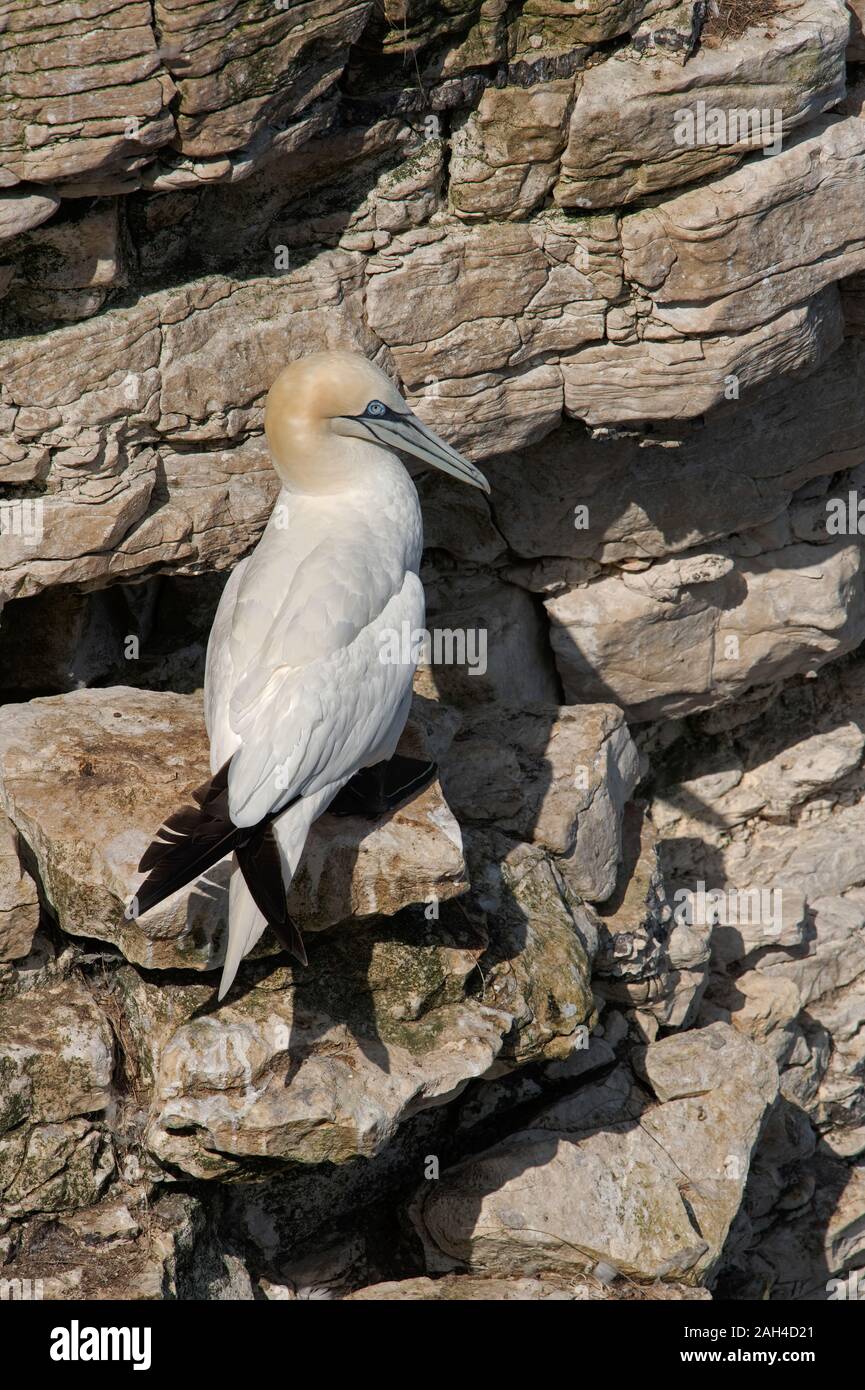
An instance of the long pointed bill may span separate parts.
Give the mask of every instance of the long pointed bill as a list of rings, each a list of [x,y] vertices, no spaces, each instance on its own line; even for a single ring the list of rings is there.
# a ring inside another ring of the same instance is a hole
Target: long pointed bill
[[[403,450],[440,470],[490,494],[490,485],[482,473],[412,413],[399,414],[390,411],[387,417],[380,419],[364,418],[362,423],[373,437],[386,446]]]

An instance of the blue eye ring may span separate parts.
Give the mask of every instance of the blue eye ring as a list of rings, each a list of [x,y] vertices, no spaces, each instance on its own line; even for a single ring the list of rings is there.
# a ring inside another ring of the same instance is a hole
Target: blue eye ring
[[[377,400],[373,400],[367,407],[365,413],[370,416],[377,417],[383,416],[386,412],[386,408],[384,404]]]

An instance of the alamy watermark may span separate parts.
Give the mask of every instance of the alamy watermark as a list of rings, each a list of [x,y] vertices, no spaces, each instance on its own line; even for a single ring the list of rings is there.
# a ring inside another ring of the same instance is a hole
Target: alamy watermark
[[[52,1361],[119,1362],[131,1362],[135,1371],[150,1369],[152,1330],[148,1327],[107,1327],[83,1326],[74,1318],[68,1327],[58,1326],[52,1330],[49,1354]]]
[[[42,498],[25,498],[21,499],[0,499],[0,538],[9,535],[21,540],[24,544],[35,545],[41,542],[44,532],[44,503]]]
[[[416,629],[406,620],[398,630],[394,628],[383,630],[379,635],[379,661],[384,665],[440,666],[453,665],[466,666],[470,675],[484,675],[487,669],[487,631],[483,628],[452,628]]]
[[[7,1301],[41,1301],[44,1296],[44,1284],[41,1278],[34,1279],[26,1278],[0,1278],[0,1302]]]
[[[703,100],[698,100],[693,107],[677,109],[674,113],[674,141],[677,146],[693,148],[700,146],[724,147],[745,144],[762,147],[764,155],[778,154],[781,150],[783,134],[783,111],[779,108],[722,108],[710,106]]]
[[[705,881],[698,881],[695,889],[682,888],[674,892],[674,920],[679,925],[705,925],[736,926],[741,924],[769,926],[775,934],[780,934],[783,925],[782,914],[782,892],[780,888],[717,889],[707,890]]]
[[[850,1270],[846,1276],[833,1278],[827,1281],[826,1288],[828,1299],[832,1301],[865,1301],[865,1269]]]
[[[850,490],[845,498],[837,496],[826,500],[826,530],[828,535],[865,535],[865,500],[854,490]]]

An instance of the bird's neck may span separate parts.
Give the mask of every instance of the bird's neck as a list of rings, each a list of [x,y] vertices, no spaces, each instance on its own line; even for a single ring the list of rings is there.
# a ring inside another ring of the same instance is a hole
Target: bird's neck
[[[295,546],[298,536],[297,528],[325,523],[330,534],[343,536],[348,547],[359,527],[396,543],[406,569],[419,570],[423,539],[420,502],[413,481],[396,454],[379,445],[352,437],[336,437],[331,434],[320,448],[306,456],[294,450],[289,468],[285,464],[285,455],[274,455],[274,465],[283,485],[280,500],[268,529],[286,530],[282,540],[275,534],[275,542]]]
[[[273,453],[273,465],[287,493],[319,497],[351,497],[352,501],[368,498],[373,507],[383,494],[390,496],[409,491],[416,495],[413,483],[398,457],[390,450],[368,441],[321,431],[315,439],[307,442],[295,437],[290,455]]]

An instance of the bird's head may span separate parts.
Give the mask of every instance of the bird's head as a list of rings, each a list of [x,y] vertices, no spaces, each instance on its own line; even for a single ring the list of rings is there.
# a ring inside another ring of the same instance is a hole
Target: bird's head
[[[429,428],[412,412],[386,374],[358,352],[332,351],[312,354],[294,361],[280,373],[269,392],[265,412],[265,430],[277,472],[286,483],[305,489],[326,491],[352,481],[351,475],[362,467],[362,450],[347,450],[342,440],[353,439],[405,452],[488,493],[489,485],[481,472]]]

